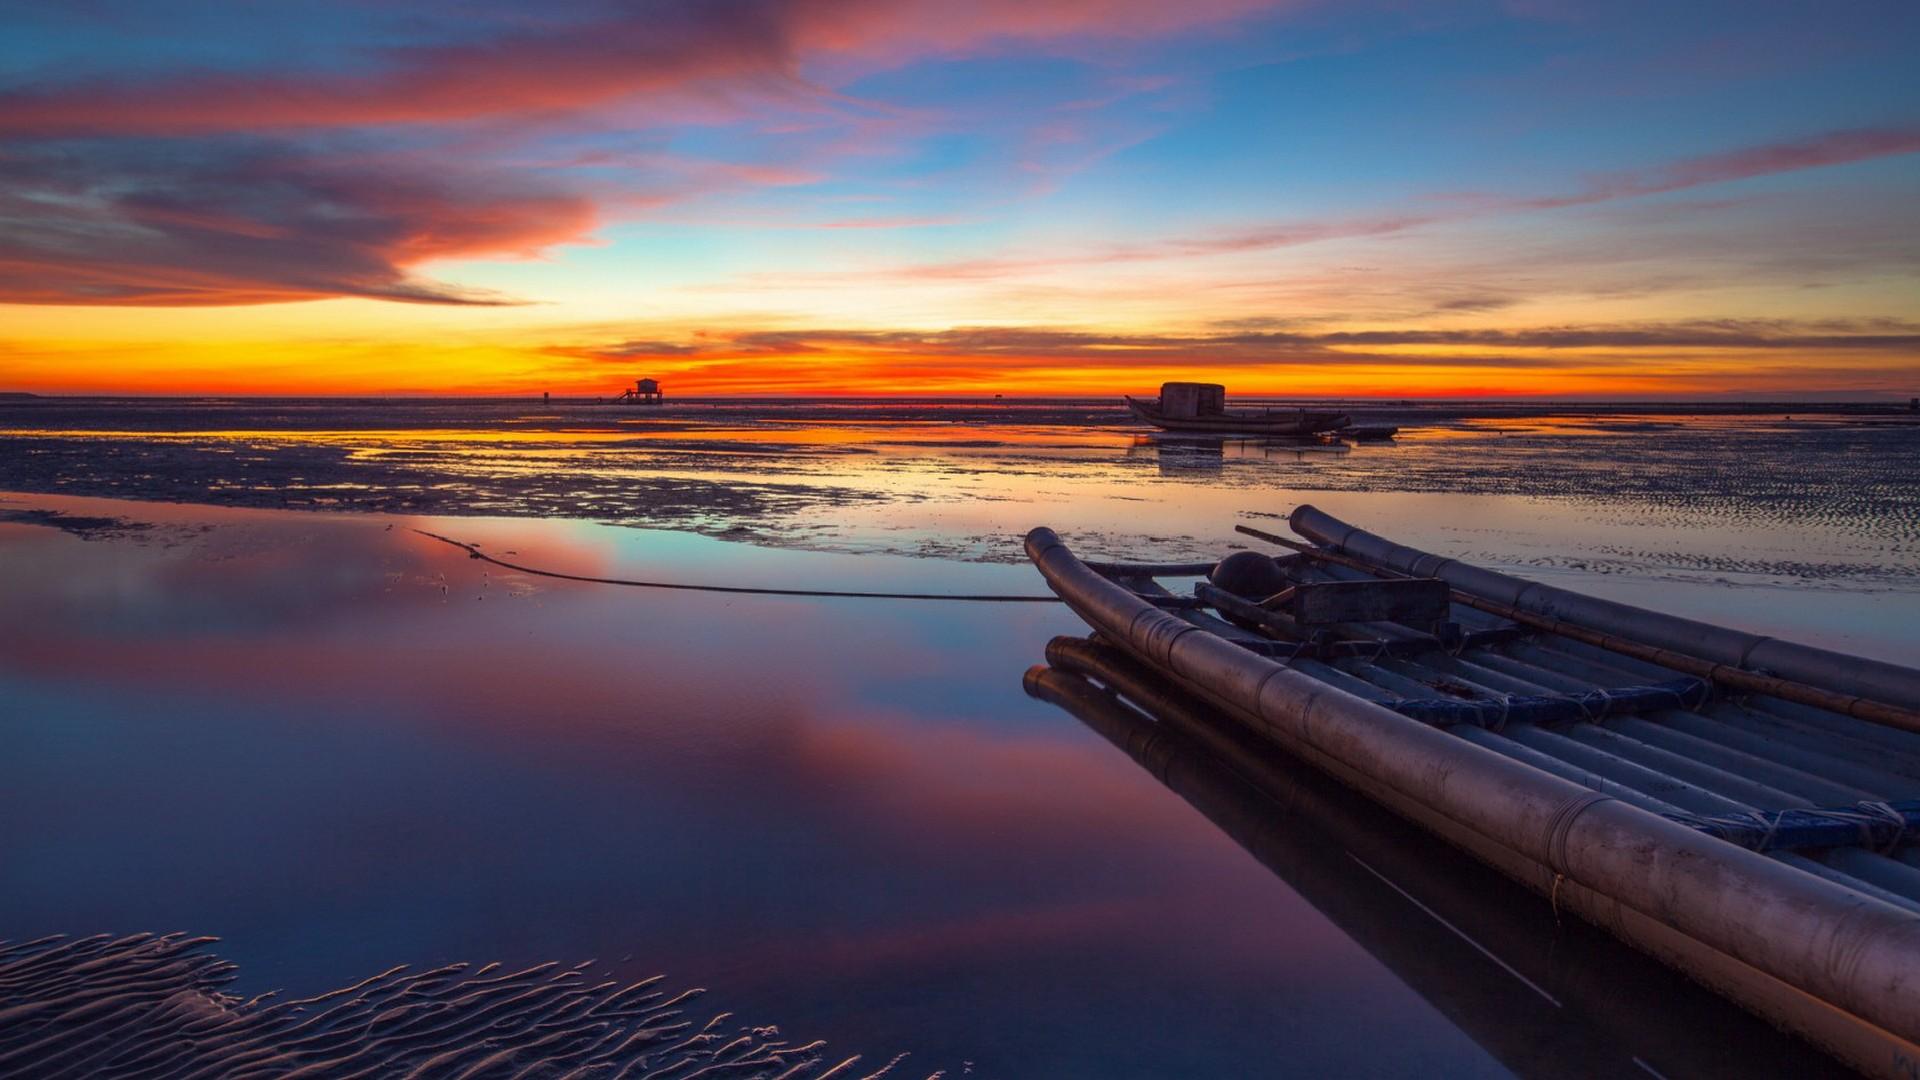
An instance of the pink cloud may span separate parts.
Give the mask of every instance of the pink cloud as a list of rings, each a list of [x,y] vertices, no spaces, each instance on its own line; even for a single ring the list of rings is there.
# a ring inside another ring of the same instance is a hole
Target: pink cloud
[[[1646,172],[1616,174],[1599,179],[1587,189],[1570,194],[1527,199],[1493,199],[1493,207],[1552,209],[1683,190],[1700,186],[1920,152],[1920,126],[1843,130],[1682,159]]]
[[[1084,35],[1107,37],[1151,37],[1234,20],[1281,5],[1272,0],[1196,0],[1175,5],[1156,0],[981,0],[960,6],[939,0],[811,0],[796,6],[798,37],[805,46],[839,52],[882,52],[894,56],[907,52],[961,50],[998,39],[1045,40]]]
[[[597,223],[717,189],[816,183],[826,159],[873,152],[877,134],[896,139],[927,119],[843,96],[802,76],[803,62],[829,54],[895,61],[1004,43],[1150,36],[1221,24],[1271,5],[1275,0],[1197,0],[1177,7],[1139,0],[987,1],[961,9],[922,0],[784,0],[722,5],[690,0],[663,4],[615,4],[608,15],[590,22],[527,20],[480,29],[500,36],[455,44],[385,49],[363,71],[207,72],[32,86],[0,92],[0,133],[18,147],[0,155],[0,209],[26,224],[0,239],[0,302],[159,305],[248,304],[344,295],[439,303],[498,303],[496,298],[416,278],[411,268],[436,259],[528,255],[587,236]],[[692,162],[660,152],[602,151],[521,155],[520,147],[683,119],[739,118],[739,100],[751,98],[792,122],[813,116],[805,162]],[[438,149],[429,161],[341,153],[342,131],[425,127]],[[897,228],[936,223],[936,218],[870,216],[833,220],[828,228]],[[572,172],[564,187],[536,177],[542,172]]]
[[[673,19],[622,18],[585,27],[482,44],[392,50],[384,71],[375,75],[308,73],[272,76],[200,74],[158,80],[16,92],[0,97],[0,131],[38,136],[127,133],[172,134],[457,121],[565,112],[651,91],[671,90],[707,79],[782,72],[790,67],[783,35],[775,28],[694,8]]]
[[[1176,6],[1144,0],[987,0],[962,7],[925,0],[797,0],[747,5],[688,3],[664,9],[649,7],[579,26],[473,44],[388,49],[383,69],[372,75],[314,72],[267,76],[211,74],[0,93],[0,133],[38,136],[129,133],[172,134],[452,122],[562,114],[630,99],[721,85],[802,94],[817,92],[799,78],[800,61],[812,53],[881,54],[892,62],[999,41],[1038,41],[1077,36],[1142,37],[1213,25],[1274,5],[1274,0],[1196,0]]]

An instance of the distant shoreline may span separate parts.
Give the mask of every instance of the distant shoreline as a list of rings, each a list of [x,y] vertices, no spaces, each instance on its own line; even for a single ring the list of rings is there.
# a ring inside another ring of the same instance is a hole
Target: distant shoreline
[[[370,394],[365,395],[137,394],[52,394],[0,390],[0,403],[32,402],[49,404],[108,403],[203,406],[300,403],[337,406],[360,404],[398,407],[471,403],[475,405],[538,404],[560,406],[601,406],[635,415],[672,411],[687,406],[750,408],[755,407],[922,406],[1122,407],[1122,394],[1044,395],[820,395],[816,396],[716,395],[674,397],[655,405],[636,405],[601,396]],[[1480,410],[1507,416],[1519,411],[1634,412],[1656,414],[1699,413],[1742,415],[1798,413],[1863,413],[1894,414],[1914,412],[1913,399],[1894,397],[1866,399],[1556,398],[1523,396],[1471,398],[1366,396],[1306,396],[1231,394],[1229,404],[1343,406],[1373,409],[1405,409],[1433,413],[1460,409],[1462,415],[1475,415]]]

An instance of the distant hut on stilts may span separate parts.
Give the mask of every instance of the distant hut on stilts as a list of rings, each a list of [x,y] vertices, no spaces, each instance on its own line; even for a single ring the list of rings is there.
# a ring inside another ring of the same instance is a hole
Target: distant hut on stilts
[[[623,391],[616,400],[630,404],[634,403],[656,405],[663,403],[663,394],[658,381],[651,378],[643,378],[636,381],[634,386]]]

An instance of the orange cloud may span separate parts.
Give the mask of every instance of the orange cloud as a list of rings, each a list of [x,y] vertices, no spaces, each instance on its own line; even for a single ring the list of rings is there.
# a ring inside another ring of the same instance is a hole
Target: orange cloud
[[[640,339],[593,347],[554,347],[554,354],[623,363],[646,359],[791,357],[851,350],[929,357],[950,356],[991,357],[1033,361],[1098,360],[1116,364],[1165,362],[1169,357],[1204,358],[1220,362],[1292,360],[1323,362],[1372,359],[1365,354],[1342,351],[1358,347],[1416,346],[1551,350],[1609,348],[1707,348],[1723,350],[1866,350],[1904,356],[1920,353],[1920,325],[1896,320],[1715,320],[1680,323],[1541,327],[1519,329],[1389,330],[1310,332],[1263,330],[1201,334],[1106,333],[1026,327],[973,327],[941,331],[853,330],[757,331],[701,335],[685,343]],[[1548,359],[1483,355],[1476,358],[1486,367],[1554,366]]]
[[[1026,327],[978,327],[940,331],[870,330],[748,331],[704,334],[684,341],[637,339],[596,346],[552,346],[555,376],[622,381],[630,371],[674,378],[681,392],[715,394],[909,394],[940,393],[1099,394],[1146,388],[1166,379],[1195,378],[1229,382],[1240,392],[1390,396],[1698,392],[1730,384],[1857,386],[1890,393],[1920,354],[1920,324],[1883,320],[1722,320],[1675,323],[1446,330],[1246,331],[1219,333],[1111,333]],[[1794,362],[1786,379],[1757,362],[1764,356],[1789,356]]]
[[[1269,326],[1151,333],[1008,326],[933,331],[872,329],[762,330],[748,328],[547,344],[504,341],[355,339],[37,344],[0,341],[4,388],[60,393],[415,394],[608,395],[641,376],[662,377],[672,395],[925,395],[1096,396],[1150,390],[1162,380],[1187,379],[1226,382],[1238,393],[1335,396],[1695,395],[1742,389],[1788,395],[1811,389],[1905,398],[1920,355],[1920,324],[1894,319],[1726,319],[1659,323],[1574,324],[1445,330],[1361,327],[1331,331]]]

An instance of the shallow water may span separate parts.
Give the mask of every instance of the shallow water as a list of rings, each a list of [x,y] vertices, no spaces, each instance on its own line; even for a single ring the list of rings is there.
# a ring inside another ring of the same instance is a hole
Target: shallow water
[[[566,518],[688,531],[767,548],[927,556],[937,560],[1023,564],[1019,536],[1036,524],[1052,525],[1088,555],[1166,559],[1208,558],[1239,541],[1232,524],[1271,525],[1304,501],[1416,546],[1688,614],[1903,662],[1920,655],[1920,511],[1920,425],[1905,415],[1805,415],[1406,405],[1356,415],[1401,425],[1392,443],[1297,443],[1145,434],[1108,402],[975,403],[889,402],[683,404],[663,409],[496,401],[215,401],[47,399],[0,404],[0,489],[312,510]]]
[[[319,513],[0,493],[0,935],[176,929],[220,935],[244,990],[320,991],[405,961],[599,959],[612,973],[710,986],[708,1005],[879,1060],[909,1050],[912,1075],[1061,1076],[1659,1074],[1810,1073],[1822,1060],[1422,838],[1304,776],[1300,801],[1264,811],[1195,772],[1171,789],[1070,716],[1024,696],[1019,677],[1053,635],[1084,630],[1057,607],[731,597],[572,584],[501,571],[410,531],[426,527],[532,564],[575,573],[783,586],[1037,593],[1037,576],[1005,558],[1010,534],[1044,521],[1099,554],[1198,555],[1305,498],[1398,538],[1612,596],[1914,663],[1914,492],[1881,484],[1878,463],[1825,463],[1863,493],[1811,519],[1783,495],[1692,512],[1684,488],[1815,490],[1776,475],[1804,432],[1781,421],[1726,420],[1719,470],[1745,459],[1771,478],[1683,469],[1653,485],[1623,433],[1543,432],[1568,492],[1442,491],[1447,448],[1514,439],[1451,420],[1423,440],[1346,450],[1148,442],[1098,424],[891,424],[892,444],[843,452],[859,469],[753,448],[748,462],[714,465],[742,445],[763,446],[775,421],[731,419],[692,453],[704,482],[790,485],[802,493],[784,510],[701,510],[704,535],[569,518]],[[198,435],[192,455],[147,458],[164,439],[59,435],[0,442],[0,475],[23,475],[16,449],[85,444],[48,486],[164,489],[180,500],[253,501],[214,489],[247,471],[212,467],[202,455],[253,456],[270,484],[320,437]],[[503,485],[506,466],[550,489],[610,490],[655,466],[630,454],[601,479],[577,474],[585,441],[572,440],[554,461],[522,461],[493,443],[467,474],[441,460],[436,483]],[[1913,430],[1820,428],[1819,439],[1875,439],[1877,460],[1915,454]],[[392,453],[409,437],[360,433],[343,461]],[[1536,470],[1513,445],[1485,450],[1516,486]],[[789,423],[799,446],[836,446],[817,417]],[[113,464],[125,452],[169,473],[144,479]],[[862,498],[822,502],[828,479]],[[1609,470],[1633,481],[1567,481]]]
[[[984,404],[690,405],[658,410],[578,404],[96,401],[0,402],[0,489],[310,509],[564,517],[697,531],[769,545],[1019,562],[1018,536],[1041,519],[1085,526],[1088,541],[1139,554],[1211,554],[1226,515],[1283,511],[1308,492],[1515,496],[1552,531],[1535,561],[1595,572],[1867,588],[1911,583],[1920,572],[1920,424],[1905,417],[1650,414],[1577,411],[1474,415],[1455,407],[1399,408],[1383,416],[1403,429],[1392,443],[1302,443],[1145,434],[1106,403]],[[1447,502],[1429,505],[1431,525],[1461,533],[1473,518]],[[1507,544],[1498,538],[1462,554],[1500,558]],[[1594,524],[1614,526],[1606,536],[1586,536]]]

